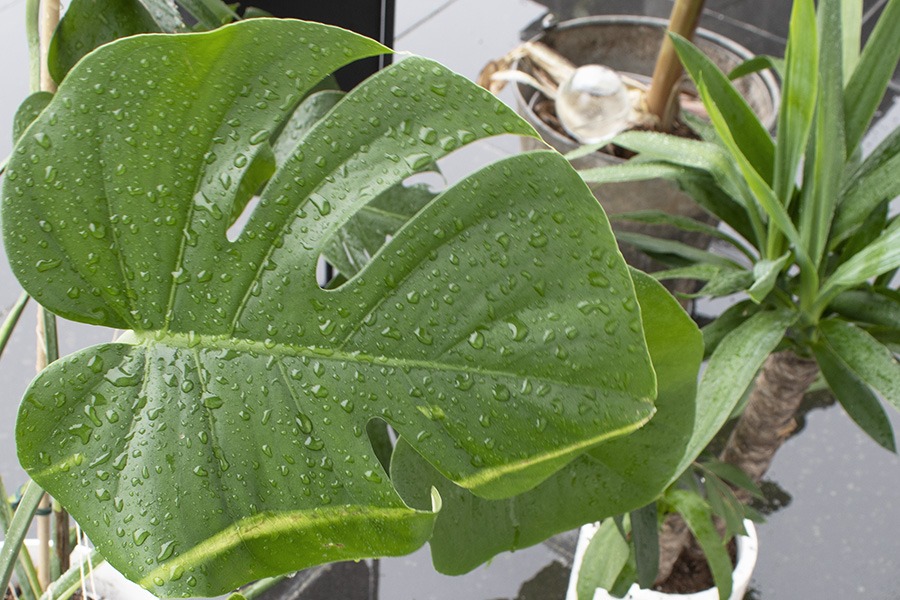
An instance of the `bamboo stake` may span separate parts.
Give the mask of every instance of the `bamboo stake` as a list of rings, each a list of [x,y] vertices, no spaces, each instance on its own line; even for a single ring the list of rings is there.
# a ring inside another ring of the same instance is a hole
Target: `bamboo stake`
[[[648,112],[658,117],[661,131],[670,131],[678,110],[678,99],[677,86],[683,73],[683,69],[672,42],[666,34],[660,49],[647,97]],[[702,12],[704,0],[676,0],[670,18],[668,31],[676,33],[688,39],[692,38]]]
[[[42,91],[55,92],[57,87],[50,74],[47,60],[51,38],[60,20],[60,0],[41,0],[38,25],[40,41],[40,87]],[[36,369],[39,373],[53,360],[57,359],[55,320],[50,325],[51,331],[48,331],[48,323],[53,320],[53,316],[45,312],[43,308],[39,306],[36,329],[37,348]],[[48,588],[50,581],[50,541],[51,531],[49,513],[37,517],[37,531],[39,543],[38,564],[38,578],[43,589]],[[39,510],[43,511],[51,507],[50,497],[44,494],[39,505]]]
[[[41,90],[53,93],[56,91],[57,87],[49,72],[47,59],[49,51],[50,41],[59,22],[60,18],[60,0],[41,0],[41,5],[39,26],[40,38],[40,57],[41,73],[40,82]]]

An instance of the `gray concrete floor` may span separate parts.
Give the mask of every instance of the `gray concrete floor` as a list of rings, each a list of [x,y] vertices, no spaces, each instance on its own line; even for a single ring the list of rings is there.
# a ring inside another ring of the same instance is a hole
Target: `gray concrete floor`
[[[804,432],[786,442],[768,476],[790,495],[789,507],[772,515],[760,529],[761,551],[752,598],[769,600],[874,598],[887,600],[899,598],[900,574],[900,460],[869,441],[840,409],[832,407],[810,413]],[[437,59],[472,79],[488,59],[499,57],[515,45],[524,30],[550,7],[564,17],[599,12],[627,12],[667,16],[671,0],[543,0],[397,0],[396,48]],[[556,555],[544,545],[501,557],[464,578],[448,578],[432,572],[427,548],[409,557],[381,561],[381,600],[480,600],[516,598],[523,583],[536,576],[552,582],[538,597],[548,600],[560,599],[558,575],[546,575]],[[778,54],[783,51],[790,3],[785,0],[709,0],[703,25],[734,39],[756,52]],[[13,437],[15,407],[33,372],[33,306],[26,313],[0,365],[0,474],[11,489],[25,481],[15,456]],[[24,0],[0,0],[0,45],[4,59],[0,65],[0,132],[9,132],[17,104],[28,94],[27,58],[24,33]],[[519,150],[517,139],[499,138],[452,156],[442,165],[450,180],[455,180],[483,164]],[[896,76],[865,145],[869,149],[900,122],[900,78]],[[63,353],[110,339],[111,331],[66,323],[60,328]],[[0,261],[0,310],[11,306],[21,292],[4,261]],[[887,0],[865,0],[867,32]],[[8,134],[0,135],[0,156],[6,156],[12,147]],[[900,416],[890,413],[896,430],[900,430]]]

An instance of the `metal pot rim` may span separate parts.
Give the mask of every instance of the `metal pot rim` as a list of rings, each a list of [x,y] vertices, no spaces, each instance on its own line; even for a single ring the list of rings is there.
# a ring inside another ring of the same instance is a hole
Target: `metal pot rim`
[[[622,25],[649,26],[664,30],[668,25],[668,19],[656,17],[635,15],[597,15],[595,16],[580,17],[557,23],[534,36],[527,41],[534,42],[540,41],[549,31],[564,30],[596,25]],[[696,36],[719,46],[745,60],[755,56],[749,49],[725,36],[703,28],[697,28]],[[780,88],[773,74],[768,69],[753,74],[761,78],[772,100],[774,110],[773,115],[777,115],[777,110],[780,103]],[[544,123],[532,109],[531,103],[526,101],[521,90],[521,84],[515,84],[513,88],[517,106],[532,123]],[[568,144],[574,148],[578,147],[577,143],[569,137],[564,136],[548,125],[547,129],[554,135],[554,143]],[[763,124],[770,129],[774,124],[774,116],[772,125]],[[615,162],[623,160],[618,158]]]

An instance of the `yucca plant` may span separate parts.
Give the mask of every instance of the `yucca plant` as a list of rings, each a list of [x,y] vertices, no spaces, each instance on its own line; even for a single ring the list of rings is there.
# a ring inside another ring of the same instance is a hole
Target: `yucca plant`
[[[819,374],[851,418],[879,445],[896,452],[894,435],[879,398],[900,409],[900,369],[895,356],[900,338],[900,303],[894,275],[900,263],[900,220],[890,212],[890,203],[900,192],[900,130],[895,130],[863,160],[859,146],[900,57],[900,0],[889,0],[862,53],[860,47],[861,2],[856,0],[821,0],[817,13],[812,0],[794,1],[785,61],[759,60],[753,64],[782,68],[783,94],[776,139],[772,139],[727,78],[688,41],[673,35],[678,54],[699,90],[712,123],[702,128],[703,142],[650,133],[628,132],[614,142],[639,154],[627,165],[582,172],[586,182],[606,182],[662,177],[677,181],[698,203],[731,227],[731,232],[713,230],[702,223],[655,213],[620,215],[623,219],[667,224],[693,231],[706,231],[734,249],[728,257],[645,236],[624,233],[619,237],[674,267],[656,275],[659,279],[688,278],[707,282],[697,296],[713,298],[742,292],[746,296],[703,329],[706,356],[712,361],[746,362],[760,371],[720,459],[744,470],[753,481],[759,481],[788,433],[802,397]],[[759,337],[757,346],[745,354],[735,354],[726,341],[751,334]],[[662,560],[664,570],[678,553],[673,551]]]

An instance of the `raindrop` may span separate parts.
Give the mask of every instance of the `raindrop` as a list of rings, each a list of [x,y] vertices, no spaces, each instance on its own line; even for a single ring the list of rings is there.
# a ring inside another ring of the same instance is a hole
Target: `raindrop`
[[[150,536],[150,532],[144,529],[138,529],[133,532],[133,539],[136,545],[139,546],[143,544],[147,539]]]

